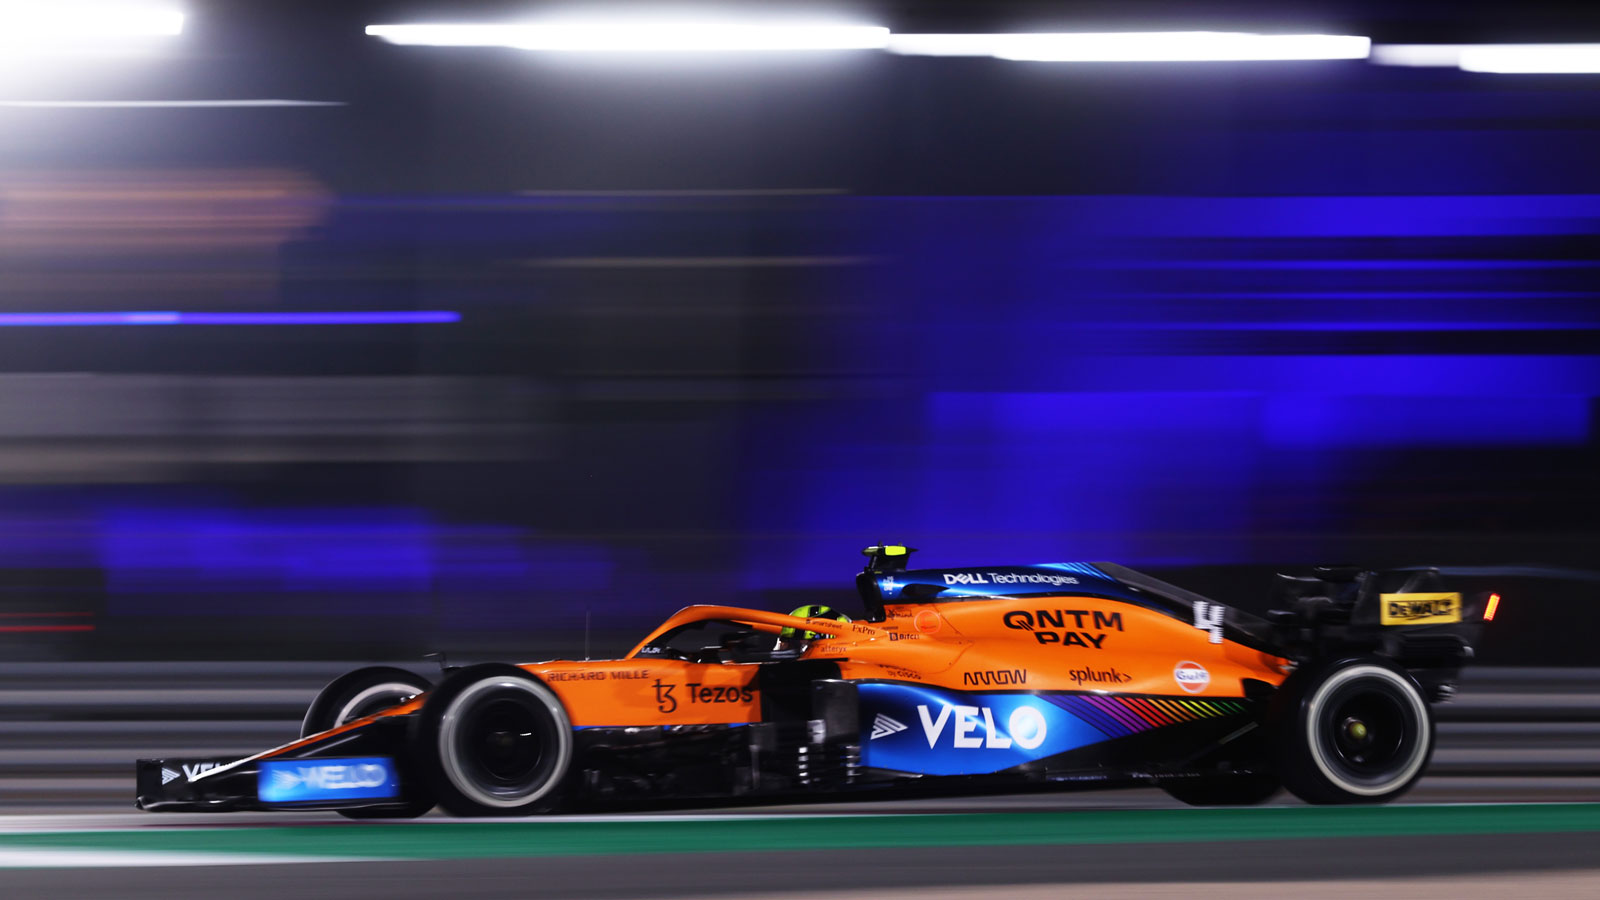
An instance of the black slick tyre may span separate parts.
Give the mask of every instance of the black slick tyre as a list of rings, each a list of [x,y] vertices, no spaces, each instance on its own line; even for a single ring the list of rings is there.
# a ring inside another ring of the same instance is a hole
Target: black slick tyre
[[[324,687],[310,706],[302,722],[301,737],[306,737],[350,722],[406,701],[428,690],[431,684],[425,677],[399,668],[384,666],[375,666],[354,670],[337,678]]]
[[[414,722],[410,739],[413,759],[429,780],[439,804],[457,816],[511,816],[553,811],[561,802],[574,755],[571,722],[557,695],[541,681],[520,668],[505,664],[484,664],[464,668],[451,674],[429,695]]]
[[[1242,773],[1177,780],[1162,783],[1162,787],[1169,795],[1186,804],[1196,806],[1235,806],[1256,805],[1264,802],[1279,792],[1283,784],[1275,773]]]
[[[301,726],[301,737],[308,737],[395,706],[429,690],[430,682],[424,676],[396,667],[376,666],[354,670],[335,679],[322,689],[309,708]],[[407,798],[399,805],[366,807],[336,810],[339,814],[351,819],[414,818],[429,812],[435,804],[431,794],[414,775],[406,772]]]
[[[1434,719],[1421,688],[1406,672],[1380,657],[1364,656],[1339,660],[1295,675],[1286,682],[1276,712],[1280,773],[1285,787],[1302,800],[1315,804],[1375,804],[1390,801],[1407,791],[1425,771],[1434,747]]]

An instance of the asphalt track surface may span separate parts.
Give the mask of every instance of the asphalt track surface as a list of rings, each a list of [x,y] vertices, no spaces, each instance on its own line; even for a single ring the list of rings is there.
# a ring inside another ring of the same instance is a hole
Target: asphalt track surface
[[[1418,885],[1459,883],[1451,896],[1504,896],[1509,875],[1527,896],[1595,896],[1600,883],[1600,803],[1409,804],[1380,807],[1312,808],[1288,801],[1251,809],[1193,809],[1173,806],[1154,791],[1117,791],[1086,794],[985,798],[483,821],[458,821],[433,816],[405,823],[354,823],[324,814],[183,816],[130,813],[0,817],[0,894],[8,898],[104,898],[211,897],[389,898],[785,896],[957,897],[978,888],[1042,886],[1094,888],[1093,897],[1120,883],[1121,896],[1160,895],[1236,895],[1248,884],[1272,893],[1303,882],[1370,896],[1415,895]]]

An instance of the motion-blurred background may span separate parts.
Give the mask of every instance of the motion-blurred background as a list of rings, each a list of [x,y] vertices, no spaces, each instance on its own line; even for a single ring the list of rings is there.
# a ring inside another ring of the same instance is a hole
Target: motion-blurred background
[[[905,33],[1210,30],[1371,36],[1362,58],[1273,62],[1054,62],[872,50],[659,56],[388,43],[365,26],[446,19],[485,22],[566,7],[534,3],[287,3],[184,0],[182,31],[129,44],[28,39],[12,18],[56,3],[0,3],[0,657],[11,661],[407,658],[429,650],[518,658],[619,652],[673,608],[700,601],[774,608],[850,600],[859,547],[888,539],[921,547],[926,564],[1114,559],[1251,609],[1267,605],[1272,572],[1320,563],[1441,564],[1481,572],[1507,599],[1479,658],[1497,664],[1592,665],[1600,498],[1595,424],[1600,364],[1600,74],[1498,74],[1379,51],[1394,45],[1600,39],[1600,11],[1532,3],[1486,11],[1430,2],[1223,3],[855,2],[800,12]]]

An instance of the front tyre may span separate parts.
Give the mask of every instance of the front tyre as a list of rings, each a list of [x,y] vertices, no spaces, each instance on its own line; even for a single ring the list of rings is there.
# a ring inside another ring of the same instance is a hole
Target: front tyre
[[[349,723],[405,702],[429,690],[430,682],[425,677],[397,667],[375,666],[357,669],[337,678],[324,687],[312,703],[302,723],[301,738],[308,737]],[[341,815],[350,819],[416,818],[430,811],[435,804],[431,794],[406,772],[406,800],[401,805],[365,807],[336,810]]]
[[[341,676],[325,686],[312,703],[302,723],[301,737],[307,737],[348,723],[407,701],[429,689],[429,680],[415,673],[394,667],[375,666],[358,669]]]
[[[1419,686],[1409,675],[1388,661],[1375,657],[1358,657],[1339,661],[1313,671],[1288,689],[1280,720],[1280,772],[1285,786],[1300,799],[1313,804],[1384,803],[1402,794],[1423,774],[1434,746],[1434,717]]]
[[[459,816],[508,816],[550,811],[560,802],[573,756],[572,726],[561,702],[552,690],[522,669],[506,664],[484,664],[457,670],[430,693],[416,719],[411,740],[415,757],[430,779],[439,802],[448,811]]]

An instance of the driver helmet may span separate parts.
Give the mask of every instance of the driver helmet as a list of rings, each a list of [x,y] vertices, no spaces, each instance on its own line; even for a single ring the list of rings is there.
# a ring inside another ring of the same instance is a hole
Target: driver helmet
[[[845,622],[851,621],[850,617],[825,605],[806,605],[793,610],[789,615],[799,618],[812,619],[824,619]],[[818,640],[821,636],[818,632],[804,631],[791,627],[784,627],[780,633],[780,639],[787,641],[801,640],[806,641]]]

